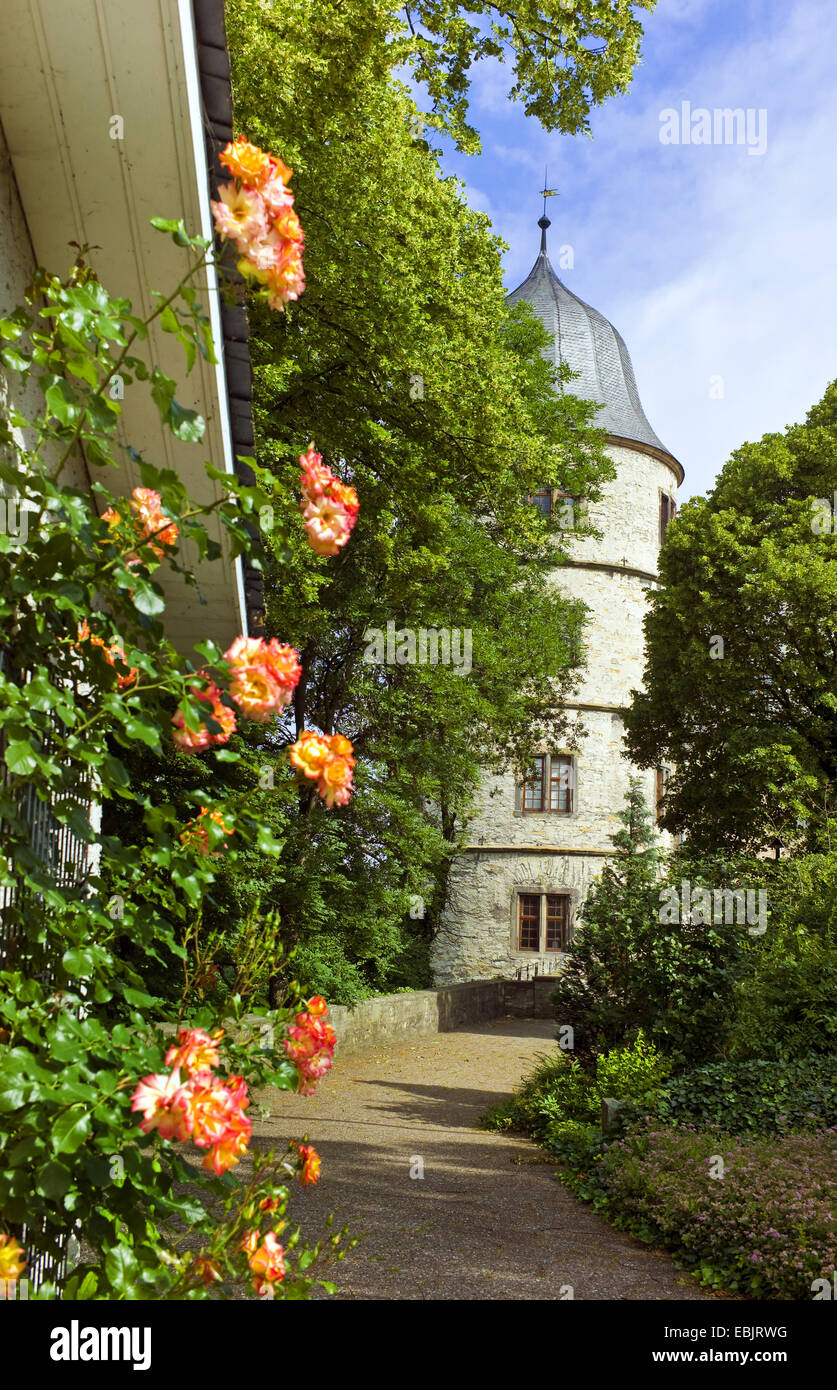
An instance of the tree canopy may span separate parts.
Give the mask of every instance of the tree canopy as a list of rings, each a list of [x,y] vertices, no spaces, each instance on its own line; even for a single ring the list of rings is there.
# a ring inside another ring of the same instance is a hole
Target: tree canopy
[[[443,896],[446,867],[465,819],[480,767],[496,759],[524,763],[538,738],[560,737],[565,717],[558,707],[583,661],[582,609],[564,599],[548,578],[560,556],[560,524],[528,504],[528,495],[544,484],[592,497],[611,470],[589,406],[555,390],[554,372],[542,354],[547,335],[528,307],[506,308],[497,241],[485,217],[468,209],[457,180],[442,178],[436,157],[415,133],[415,103],[392,74],[387,6],[363,3],[333,9],[313,0],[294,0],[269,14],[256,0],[231,0],[227,18],[233,63],[236,128],[293,165],[298,210],[306,233],[307,290],[281,321],[253,304],[251,313],[258,456],[290,498],[298,492],[297,456],[312,438],[330,466],[356,488],[362,501],[349,564],[315,558],[302,539],[275,538],[284,562],[268,584],[268,630],[299,647],[306,675],[296,691],[295,728],[338,729],[353,740],[358,758],[357,795],[348,808],[326,818],[307,792],[280,831],[285,840],[281,904],[286,935],[299,941],[317,927],[323,951],[367,961],[379,985],[397,980],[388,965],[429,931]],[[470,634],[471,665],[413,660],[403,638],[401,659],[370,662],[371,632],[385,633],[389,622],[397,633],[431,629]]]
[[[794,846],[826,847],[837,760],[837,696],[833,685],[837,648],[837,543],[834,516],[837,482],[837,384],[832,384],[804,422],[742,447],[733,454],[708,497],[689,500],[668,530],[660,558],[661,588],[653,594],[646,622],[645,691],[634,695],[626,720],[628,749],[638,766],[672,765],[661,823],[672,832],[685,831],[695,848],[758,849],[775,836]]]
[[[572,0],[516,0],[512,3],[490,3],[486,0],[417,0],[392,12],[393,20],[404,13],[408,34],[401,34],[394,50],[412,66],[415,79],[425,87],[433,102],[428,122],[448,131],[461,147],[472,152],[479,147],[479,135],[467,122],[471,68],[486,57],[511,64],[513,77],[508,97],[523,101],[526,114],[535,116],[544,128],[567,134],[588,133],[591,108],[629,89],[643,31],[635,11],[654,9],[657,0],[589,0],[581,5]]]

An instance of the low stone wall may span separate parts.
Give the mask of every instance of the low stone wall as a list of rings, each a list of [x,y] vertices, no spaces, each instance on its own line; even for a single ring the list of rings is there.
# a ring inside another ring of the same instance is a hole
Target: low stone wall
[[[549,1001],[549,997],[557,982],[554,976],[545,975],[528,980],[504,981],[504,1014],[519,1018],[554,1018],[554,1009]]]
[[[452,985],[439,989],[412,992],[372,998],[352,1008],[336,1005],[329,1008],[328,1020],[336,1030],[340,1052],[351,1052],[374,1046],[452,1030],[470,1023],[488,1021],[506,1014],[505,991],[508,982],[500,980],[485,980]]]
[[[437,989],[375,997],[352,1008],[336,1005],[330,1007],[328,1017],[337,1034],[341,1051],[352,1052],[375,1046],[453,1030],[470,1024],[509,1016],[517,1018],[551,1018],[554,1012],[547,999],[555,984],[554,978],[544,976],[530,981],[486,980],[461,983]]]

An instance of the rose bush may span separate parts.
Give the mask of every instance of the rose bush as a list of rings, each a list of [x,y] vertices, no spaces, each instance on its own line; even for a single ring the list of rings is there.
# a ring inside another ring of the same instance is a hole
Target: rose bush
[[[245,791],[210,805],[194,792],[192,820],[133,785],[121,753],[139,743],[159,753],[168,737],[196,758],[239,758],[226,744],[240,719],[268,722],[287,705],[300,670],[296,652],[277,641],[239,637],[224,654],[211,642],[198,643],[199,669],[171,647],[162,624],[166,598],[154,572],[162,562],[188,579],[187,553],[211,561],[221,552],[205,525],[213,512],[225,531],[228,553],[259,563],[248,524],[273,501],[269,478],[252,459],[253,486],[206,464],[219,496],[212,504],[192,504],[178,475],[130,452],[142,483],[128,500],[110,493],[101,470],[118,462],[120,404],[108,388],[117,375],[131,389],[147,386],[167,428],[182,441],[200,442],[204,420],[176,400],[174,381],[140,354],[152,321],[181,341],[189,371],[199,355],[214,362],[211,330],[193,282],[211,252],[206,241],[188,235],[181,221],[153,220],[192,256],[181,284],[141,320],[128,300],[112,297],[81,259],[65,282],[39,269],[22,307],[0,322],[0,357],[6,372],[36,385],[44,407],[28,414],[8,403],[0,423],[0,480],[29,513],[27,541],[0,533],[0,747],[2,751],[0,893],[0,1276],[21,1276],[25,1249],[47,1257],[48,1275],[30,1297],[76,1299],[224,1297],[245,1281],[257,1297],[305,1297],[343,1250],[343,1231],[305,1249],[286,1217],[291,1182],[316,1182],[320,1160],[305,1138],[281,1154],[248,1155],[250,1092],[265,1084],[308,1093],[330,1065],[335,1041],[320,1000],[294,1000],[247,1027],[242,993],[185,1013],[148,991],[144,968],[176,956],[188,978],[207,964],[189,959],[196,917],[216,878],[218,861],[246,849],[272,856],[279,845],[249,812]],[[236,183],[222,194],[223,224],[280,310],[302,291],[301,237],[282,162],[238,141],[225,154]],[[336,738],[317,774],[322,796],[332,806],[351,783],[349,740]],[[90,803],[126,802],[142,835],[130,848],[98,829]],[[97,470],[92,492],[73,485],[67,466],[81,454]],[[63,1273],[62,1258],[71,1234],[81,1241],[82,1263]],[[272,950],[272,926],[260,932]]]

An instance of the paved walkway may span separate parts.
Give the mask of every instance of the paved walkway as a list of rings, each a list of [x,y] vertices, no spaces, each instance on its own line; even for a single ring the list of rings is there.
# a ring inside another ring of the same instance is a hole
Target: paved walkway
[[[340,1057],[314,1098],[268,1090],[261,1098],[271,1109],[270,1119],[256,1123],[255,1147],[308,1132],[324,1163],[319,1187],[294,1191],[291,1210],[308,1240],[317,1240],[328,1212],[335,1212],[335,1229],[347,1222],[362,1241],[335,1270],[342,1300],[557,1300],[571,1287],[576,1300],[699,1299],[709,1297],[676,1269],[671,1259],[614,1230],[554,1179],[554,1162],[526,1139],[478,1130],[479,1115],[512,1090],[538,1053],[551,1048],[555,1025],[549,1020],[505,1020]],[[417,1159],[423,1160],[423,1178],[409,1176],[418,1169]]]

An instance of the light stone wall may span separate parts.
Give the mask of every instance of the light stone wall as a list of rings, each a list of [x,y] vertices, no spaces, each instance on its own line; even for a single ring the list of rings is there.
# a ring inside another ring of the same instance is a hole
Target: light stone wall
[[[433,949],[434,982],[439,985],[468,980],[514,976],[520,968],[539,971],[560,969],[561,955],[517,951],[518,893],[567,893],[571,900],[571,921],[577,921],[590,881],[599,874],[610,854],[633,769],[623,755],[623,725],[617,710],[629,702],[631,689],[641,687],[644,662],[643,616],[658,563],[660,491],[675,495],[676,479],[672,468],[649,454],[613,444],[608,450],[618,472],[588,514],[603,536],[569,538],[567,553],[582,565],[564,564],[554,570],[553,582],[563,593],[586,602],[589,610],[585,631],[588,667],[573,697],[582,730],[578,746],[562,748],[575,756],[573,813],[523,812],[514,773],[485,775],[468,832],[468,848],[453,865],[447,910]],[[656,770],[639,773],[649,807],[653,810],[656,796]]]
[[[25,291],[36,268],[31,241],[14,174],[11,156],[3,129],[0,125],[0,244],[0,316],[5,316],[22,304]],[[0,365],[0,401],[5,404],[13,397],[15,406],[26,418],[32,418],[42,410],[44,402],[33,379],[23,385],[21,377],[14,373],[7,373]],[[79,487],[90,486],[86,471],[81,458],[70,458],[61,477],[66,483]],[[14,430],[20,446],[31,443],[29,432]]]

